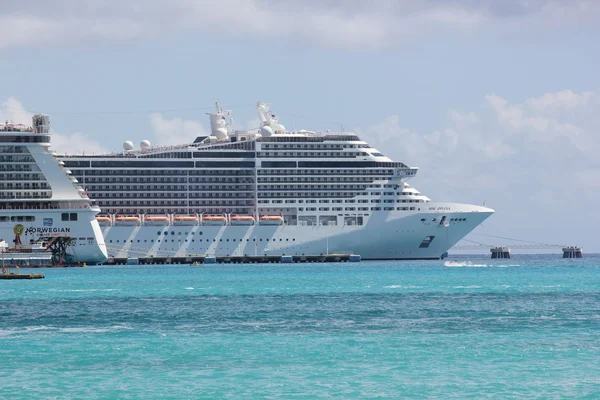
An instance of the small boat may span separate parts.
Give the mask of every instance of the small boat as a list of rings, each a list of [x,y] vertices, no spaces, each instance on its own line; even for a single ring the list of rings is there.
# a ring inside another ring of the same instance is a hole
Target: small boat
[[[198,216],[199,215],[175,215],[173,218],[173,224],[179,226],[183,226],[198,225],[200,220]]]
[[[137,226],[141,225],[141,218],[138,216],[119,216],[115,217],[115,225],[120,226]]]
[[[168,216],[166,215],[145,215],[144,218],[144,223],[145,225],[154,226],[163,226],[168,225],[170,224],[170,220]]]
[[[226,225],[227,220],[225,216],[221,215],[209,215],[207,216],[202,216],[202,223],[203,225],[216,226]]]
[[[281,216],[261,216],[258,222],[262,225],[282,225],[284,222],[284,218]]]
[[[234,226],[247,225],[254,225],[255,221],[254,217],[253,216],[245,215],[231,215],[230,218],[230,225]]]
[[[111,226],[112,224],[112,220],[110,216],[97,216],[96,219],[100,226]]]

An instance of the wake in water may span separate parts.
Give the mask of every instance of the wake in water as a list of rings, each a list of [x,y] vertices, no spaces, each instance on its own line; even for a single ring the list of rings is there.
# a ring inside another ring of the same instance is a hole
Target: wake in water
[[[498,268],[517,267],[520,265],[518,264],[510,264],[508,265],[504,264],[500,265],[496,264],[479,264],[473,263],[469,261],[445,261],[443,266],[450,267],[465,267],[478,268],[493,267]]]

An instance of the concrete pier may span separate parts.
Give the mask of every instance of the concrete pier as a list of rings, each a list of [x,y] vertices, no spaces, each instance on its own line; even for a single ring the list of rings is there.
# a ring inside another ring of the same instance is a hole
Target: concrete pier
[[[563,258],[582,258],[582,248],[575,246],[570,246],[562,249],[563,253]]]
[[[9,267],[3,266],[0,275],[0,280],[9,280],[32,279],[43,279],[46,277],[42,274],[20,274],[20,267],[12,267],[14,266]]]
[[[208,264],[241,263],[286,263],[325,262],[329,263],[336,262],[361,262],[361,255],[347,254],[321,254],[319,255],[261,255],[251,256],[247,255],[241,256],[198,256],[176,257],[150,257],[124,258],[110,258],[103,265],[163,265],[168,264],[191,265]]]
[[[506,247],[495,247],[490,249],[491,253],[491,258],[494,259],[510,259],[510,248]]]

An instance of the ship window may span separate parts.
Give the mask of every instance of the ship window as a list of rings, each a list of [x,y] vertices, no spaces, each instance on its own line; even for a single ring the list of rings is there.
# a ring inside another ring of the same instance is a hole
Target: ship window
[[[69,214],[67,213],[62,213],[61,216],[61,221],[68,221],[69,219]]]
[[[77,221],[78,217],[77,219],[77,213],[70,213],[70,221]]]
[[[171,235],[175,235],[175,232],[173,231],[172,230]]]
[[[421,243],[419,247],[422,248],[428,248],[432,241],[435,237],[436,236],[426,236]]]

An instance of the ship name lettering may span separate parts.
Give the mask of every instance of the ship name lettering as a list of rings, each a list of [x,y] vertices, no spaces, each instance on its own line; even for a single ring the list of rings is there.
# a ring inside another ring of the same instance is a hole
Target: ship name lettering
[[[25,235],[32,234],[54,233],[70,233],[70,228],[52,228],[30,227],[25,230]]]

